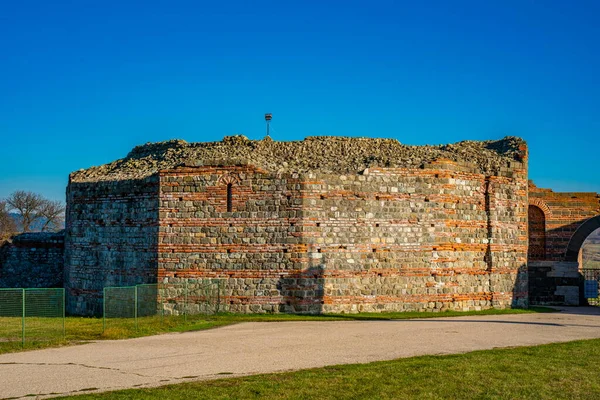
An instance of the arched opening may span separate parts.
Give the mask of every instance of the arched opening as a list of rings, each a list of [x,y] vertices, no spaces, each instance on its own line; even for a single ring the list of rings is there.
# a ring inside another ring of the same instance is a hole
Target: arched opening
[[[576,231],[571,238],[565,256],[565,261],[572,262],[578,262],[579,272],[582,278],[580,289],[580,297],[584,304],[595,305],[600,305],[599,293],[600,271],[600,215],[589,219],[582,224]]]
[[[224,192],[225,196],[224,203],[226,212],[230,213],[234,211],[233,187],[240,182],[239,175],[232,173],[228,173],[218,178],[218,184],[224,186],[224,191],[223,189],[219,189],[220,194]],[[237,206],[238,200],[236,197],[236,208]]]
[[[600,227],[600,216],[596,216],[585,221],[576,231],[571,238],[569,242],[565,256],[565,261],[577,262],[579,257],[579,253],[584,243],[589,236]]]
[[[528,259],[530,261],[536,261],[545,260],[546,256],[546,222],[545,215],[542,209],[531,204],[528,209],[528,232],[529,236]]]
[[[584,242],[580,250],[579,255],[579,265],[580,269],[587,269],[600,270],[600,228],[598,228],[589,235]]]
[[[227,198],[226,202],[227,206],[227,212],[232,212],[233,205],[232,192],[232,183],[228,183],[227,186]]]
[[[579,251],[578,258],[578,263],[579,271],[583,279],[583,299],[587,304],[596,306],[600,305],[599,291],[600,275],[600,227],[588,235],[584,241]]]

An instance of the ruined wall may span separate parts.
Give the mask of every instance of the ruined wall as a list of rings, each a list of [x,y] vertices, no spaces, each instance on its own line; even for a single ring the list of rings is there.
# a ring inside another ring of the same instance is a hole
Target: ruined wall
[[[527,304],[526,241],[527,180],[525,165],[516,162],[499,176],[487,176],[473,172],[467,164],[444,161],[430,164],[423,168],[373,168],[361,174],[338,175],[324,174],[273,175],[252,167],[213,167],[183,168],[160,172],[159,277],[173,283],[182,278],[226,278],[224,299],[230,310],[238,312],[338,312],[413,310],[478,309],[492,307],[522,306]],[[227,212],[227,183],[233,183],[233,211]]]
[[[225,309],[235,312],[335,312],[473,309],[527,305],[527,168],[526,147],[520,139],[508,138],[494,142],[467,142],[443,146],[406,146],[388,139],[312,138],[297,142],[250,141],[239,136],[218,142],[189,144],[175,141],[136,147],[125,159],[72,174],[68,190],[66,264],[69,311],[80,313],[98,312],[102,287],[151,282],[192,282],[207,278],[222,278]],[[171,304],[172,312],[178,312],[179,304]]]
[[[105,286],[125,286],[143,283],[155,283],[157,279],[158,188],[158,180],[155,176],[141,179],[93,182],[68,182],[67,197],[65,250],[65,285],[67,296],[67,312],[77,314],[100,314],[102,310],[102,291]]]
[[[40,288],[63,287],[64,249],[64,231],[57,233],[26,233],[15,236],[0,245],[0,288]]]
[[[530,284],[529,290],[532,304],[548,305],[555,304],[577,305],[581,302],[580,295],[581,277],[578,270],[579,266],[578,262],[566,258],[569,243],[577,230],[588,220],[600,215],[600,196],[595,193],[589,193],[553,192],[553,190],[538,188],[531,181],[529,185],[530,221],[530,244],[536,244],[535,252],[530,254],[528,265]],[[540,239],[543,235],[545,247],[541,248]]]
[[[305,194],[305,224],[310,226],[306,239],[314,265],[321,265],[324,282],[324,312],[438,310],[464,310],[527,305],[526,248],[526,170],[523,164],[515,163],[514,167],[503,172],[504,176],[487,176],[473,172],[473,166],[444,160],[427,164],[422,168],[372,168],[359,175],[315,175]]]
[[[184,279],[225,278],[224,299],[226,309],[235,312],[284,312],[307,311],[310,305],[303,305],[303,296],[295,296],[293,287],[303,270],[306,259],[306,247],[302,243],[302,220],[301,180],[298,175],[276,175],[248,166],[215,167],[205,166],[196,168],[186,167],[160,172],[160,219],[158,253],[159,275],[161,281],[178,282]],[[231,211],[227,211],[227,184],[232,184],[232,198]]]

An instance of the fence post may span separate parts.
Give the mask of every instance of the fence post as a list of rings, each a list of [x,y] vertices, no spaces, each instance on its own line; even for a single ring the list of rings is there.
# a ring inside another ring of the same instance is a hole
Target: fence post
[[[188,282],[187,278],[186,278],[184,286],[184,311],[183,309],[184,317],[184,323],[187,323],[187,317],[188,297]]]
[[[138,327],[138,285],[135,285],[134,288],[134,309],[135,329],[137,333]]]
[[[66,338],[65,316],[65,310],[66,306],[65,299],[65,290],[63,287],[62,292],[62,310],[63,328],[63,340],[67,339]]]
[[[103,290],[103,333],[105,333],[106,327],[106,287],[104,287]]]
[[[26,306],[25,302],[26,300],[25,293],[25,289],[22,289],[22,347],[24,347],[25,343],[25,324]]]
[[[162,299],[161,287],[161,283],[157,283],[158,300],[159,308],[160,306],[161,317],[160,322],[161,320],[161,327],[164,323],[164,307]]]
[[[217,281],[217,301],[216,310],[216,314],[218,314],[220,310],[220,303],[221,295],[220,297],[221,291],[221,281],[219,278]]]

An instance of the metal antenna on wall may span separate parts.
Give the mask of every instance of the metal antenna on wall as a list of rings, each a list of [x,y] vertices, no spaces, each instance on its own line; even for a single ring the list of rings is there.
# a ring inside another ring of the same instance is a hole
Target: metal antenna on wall
[[[266,137],[270,137],[270,122],[272,118],[272,114],[271,113],[267,113],[265,114],[266,128]]]

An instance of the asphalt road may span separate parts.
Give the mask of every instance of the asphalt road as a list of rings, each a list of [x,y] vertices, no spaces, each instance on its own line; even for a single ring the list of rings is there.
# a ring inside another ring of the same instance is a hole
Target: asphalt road
[[[319,367],[329,365],[367,362],[430,354],[446,354],[501,347],[522,346],[600,337],[600,308],[566,308],[562,313],[485,316],[388,321],[280,322],[246,323],[205,331],[170,334],[119,341],[100,341],[83,345],[0,355],[0,399],[37,395],[41,398],[96,391],[105,391],[136,387],[146,387],[190,381]]]

